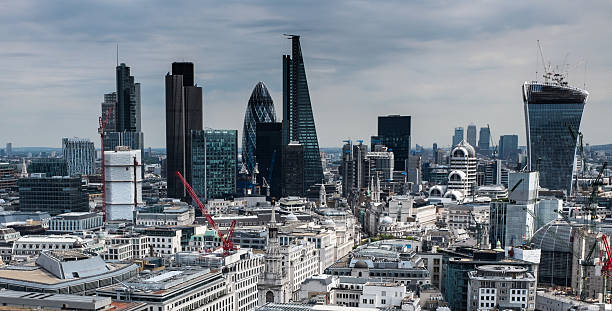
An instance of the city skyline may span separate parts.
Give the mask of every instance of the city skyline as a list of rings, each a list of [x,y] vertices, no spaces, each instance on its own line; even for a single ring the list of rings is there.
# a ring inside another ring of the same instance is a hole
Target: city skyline
[[[546,60],[558,65],[570,52],[567,62],[572,64],[568,81],[575,86],[583,87],[584,67],[578,60],[585,58],[587,63],[586,80],[591,97],[583,118],[584,140],[595,145],[609,142],[598,125],[612,109],[603,103],[611,94],[605,84],[610,63],[600,51],[610,49],[608,35],[604,32],[607,16],[603,1],[584,7],[577,4],[558,5],[551,9],[547,4],[522,4],[479,7],[476,3],[464,4],[336,4],[306,5],[302,3],[253,6],[236,4],[202,6],[209,11],[195,9],[173,27],[158,22],[159,13],[131,4],[95,4],[95,9],[76,3],[60,5],[24,1],[18,6],[5,6],[2,11],[5,35],[2,54],[7,66],[0,79],[10,81],[1,87],[6,99],[0,105],[5,118],[0,127],[2,143],[12,141],[17,146],[38,146],[59,147],[61,137],[86,137],[99,144],[96,133],[101,95],[114,88],[115,50],[119,43],[119,61],[129,64],[142,86],[142,127],[147,136],[146,146],[164,147],[164,92],[163,77],[173,61],[193,61],[197,66],[196,81],[204,90],[204,127],[241,129],[242,119],[231,117],[242,114],[253,84],[262,80],[268,87],[278,110],[282,94],[280,55],[289,51],[281,33],[301,34],[312,103],[321,147],[341,147],[343,138],[366,139],[376,133],[376,116],[394,114],[413,115],[413,144],[448,146],[448,133],[455,127],[473,123],[480,128],[490,123],[495,142],[501,134],[519,134],[519,145],[525,145],[524,119],[519,89],[523,82],[534,78],[541,65],[536,66],[537,39],[541,39]],[[103,15],[101,22],[119,10],[118,25],[113,26],[93,21],[90,11]],[[142,20],[139,13],[150,13],[146,25],[130,28],[128,19]],[[302,14],[294,19],[287,18],[287,12],[296,8],[313,10],[316,14]],[[367,22],[354,29],[361,12],[370,12]],[[20,129],[28,123],[42,134],[36,136]],[[382,29],[399,28],[403,30],[380,36],[372,36]],[[92,24],[75,30],[84,20],[92,20]],[[496,26],[498,20],[510,21],[506,27]],[[188,36],[196,34],[203,36],[194,43]],[[57,19],[66,10],[72,17]],[[579,5],[583,15],[573,15]],[[27,64],[33,64],[28,71],[21,71]],[[346,11],[341,17],[333,9]],[[238,14],[252,10],[260,14]],[[515,22],[509,18],[523,16]]]

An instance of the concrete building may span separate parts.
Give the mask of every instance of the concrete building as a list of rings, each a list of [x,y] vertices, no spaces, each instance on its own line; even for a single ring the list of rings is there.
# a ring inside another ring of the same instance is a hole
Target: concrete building
[[[143,233],[143,235],[148,236],[150,245],[154,256],[169,257],[174,254],[178,252],[182,251],[181,238],[182,240],[182,230],[177,228],[165,227],[157,227],[153,228],[146,228]]]
[[[393,179],[394,163],[394,153],[388,150],[387,147],[381,146],[380,145],[376,147],[375,151],[368,152],[366,155],[366,162],[368,166],[368,173],[367,178],[368,182],[372,183],[372,181],[377,179],[385,181]]]
[[[21,291],[5,290],[0,290],[0,303],[2,310],[61,310],[86,311],[108,311],[112,310],[119,311],[146,311],[151,310],[143,303],[134,303],[119,305],[113,305],[111,298],[107,297],[84,296],[60,294],[53,294],[31,293]]]
[[[467,310],[474,311],[502,309],[517,309],[529,311],[535,310],[536,296],[536,277],[524,267],[501,265],[483,265],[476,267],[476,271],[472,271],[468,273],[469,279],[467,297],[468,295]]]
[[[62,145],[63,157],[67,164],[68,176],[78,175],[91,175],[95,174],[95,165],[96,153],[93,142],[88,139],[78,138],[63,138]]]
[[[56,233],[68,233],[82,231],[93,231],[100,230],[104,225],[102,215],[98,213],[82,212],[72,212],[58,215],[52,218],[49,222],[49,231]]]
[[[72,235],[51,235],[41,236],[30,235],[26,236],[23,236],[16,240],[13,245],[13,256],[20,255],[26,255],[28,256],[37,255],[46,250],[62,250],[79,249],[87,247],[86,242],[80,237]]]
[[[33,265],[4,266],[0,268],[0,288],[29,292],[57,294],[92,295],[97,288],[127,280],[137,275],[138,271],[138,266],[134,264],[112,263],[105,263],[98,254],[77,250],[49,250],[42,252]]]
[[[153,238],[138,234],[126,234],[122,235],[115,235],[109,236],[105,239],[106,247],[106,251],[101,254],[102,258],[106,261],[118,261],[142,259],[152,254],[151,253],[150,240]]]
[[[477,163],[476,152],[474,148],[464,140],[462,140],[457,144],[456,144],[451,152],[450,161],[450,172],[448,176],[448,191],[445,195],[449,194],[452,195],[454,200],[460,201],[464,197],[473,195],[475,193],[477,182],[476,184]]]
[[[111,297],[116,301],[125,302],[145,302],[153,310],[175,311],[186,310],[201,310],[232,311],[236,310],[234,301],[235,297],[230,291],[229,281],[225,279],[221,272],[192,267],[169,268],[158,272],[144,274],[129,280],[125,280],[122,284],[103,287],[96,290],[96,296]]]
[[[193,207],[183,202],[166,202],[162,201],[161,203],[151,206],[141,207],[136,210],[135,223],[136,225],[149,226],[184,226],[193,224],[195,220],[195,212]]]
[[[8,262],[12,259],[13,247],[14,242],[21,237],[20,233],[16,231],[12,228],[0,228],[0,259],[4,262]]]
[[[121,220],[134,221],[134,212],[139,205],[143,204],[142,197],[142,173],[141,150],[132,150],[128,147],[120,146],[113,151],[105,153],[106,195],[106,205],[107,219],[111,221],[116,220]]]

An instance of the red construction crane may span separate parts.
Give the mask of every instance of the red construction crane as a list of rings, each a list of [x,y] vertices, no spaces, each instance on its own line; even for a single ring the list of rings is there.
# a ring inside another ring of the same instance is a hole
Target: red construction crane
[[[215,231],[219,237],[222,243],[223,252],[224,256],[229,255],[230,251],[234,250],[235,247],[232,241],[236,224],[236,220],[234,219],[231,224],[227,234],[225,235],[223,234],[214,220],[205,207],[201,202],[195,192],[189,184],[184,178],[178,170],[175,174],[180,180],[191,197],[196,203],[199,208],[209,224]]]
[[[604,234],[601,238],[605,248],[605,252],[607,257],[604,262],[602,268],[602,274],[608,277],[611,277],[612,265],[612,256],[609,244],[607,238],[608,237]]]
[[[105,152],[104,147],[105,129],[107,125],[108,121],[113,110],[112,106],[107,112],[106,116],[104,116],[104,121],[102,116],[99,117],[99,125],[98,132],[101,138],[101,160],[102,194],[102,203],[103,217],[103,221],[106,221],[106,194],[105,171],[105,162],[104,164],[105,159],[104,154]]]

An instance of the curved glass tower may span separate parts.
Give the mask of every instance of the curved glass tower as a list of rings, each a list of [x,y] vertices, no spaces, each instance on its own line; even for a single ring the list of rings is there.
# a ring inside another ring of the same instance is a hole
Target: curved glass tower
[[[257,123],[263,123],[276,122],[276,116],[273,101],[264,83],[260,81],[255,87],[250,97],[245,115],[244,122],[242,140],[242,160],[250,174],[252,172],[256,162],[256,127]]]
[[[545,188],[559,190],[565,190],[570,194],[577,141],[571,136],[570,127],[575,134],[579,131],[582,115],[588,96],[588,91],[568,86],[562,76],[556,75],[552,82],[525,82],[523,86],[523,96],[525,113],[528,156],[528,166],[530,170],[536,170],[540,172],[540,185]]]

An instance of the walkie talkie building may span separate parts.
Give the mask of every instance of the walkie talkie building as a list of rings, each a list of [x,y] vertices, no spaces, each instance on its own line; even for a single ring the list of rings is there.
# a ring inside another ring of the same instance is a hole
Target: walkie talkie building
[[[547,82],[525,82],[523,86],[523,95],[525,114],[528,157],[528,169],[540,171],[540,185],[545,188],[559,190],[565,190],[570,194],[577,141],[571,132],[577,133],[580,127],[581,119],[588,96],[588,92],[568,85],[559,74],[546,74]]]

